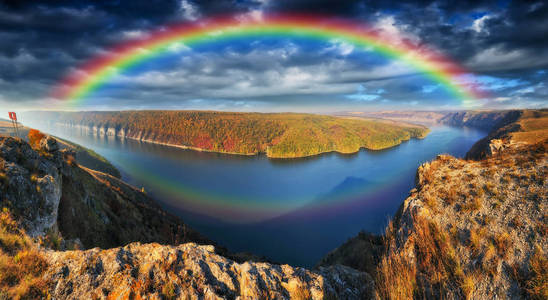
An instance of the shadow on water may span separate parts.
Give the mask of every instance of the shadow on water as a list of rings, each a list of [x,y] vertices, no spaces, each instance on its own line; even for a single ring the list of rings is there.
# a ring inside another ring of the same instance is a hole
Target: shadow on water
[[[167,210],[182,217],[190,225],[233,251],[247,251],[266,256],[275,261],[309,267],[314,265],[322,256],[362,230],[381,233],[390,217],[394,214],[413,186],[416,169],[421,163],[433,159],[438,153],[448,153],[461,158],[474,142],[485,136],[485,132],[468,128],[434,127],[425,139],[412,139],[392,148],[377,151],[363,149],[353,154],[344,154],[333,152],[310,157],[293,159],[269,159],[265,155],[245,156],[195,151],[113,137],[97,137],[66,128],[43,128],[43,130],[75,142],[92,149],[112,162],[122,173],[124,179],[137,186],[142,186]],[[167,194],[163,184],[167,182],[176,189]],[[208,205],[200,206],[203,201],[209,201]],[[185,193],[192,189],[196,194]]]

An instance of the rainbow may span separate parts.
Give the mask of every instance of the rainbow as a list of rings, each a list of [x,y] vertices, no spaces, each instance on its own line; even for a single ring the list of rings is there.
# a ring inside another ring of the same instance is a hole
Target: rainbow
[[[337,195],[332,201],[318,201],[313,197],[296,197],[288,201],[272,197],[261,197],[261,201],[245,195],[230,195],[216,191],[197,188],[179,181],[167,175],[161,174],[156,174],[124,158],[120,158],[116,160],[123,165],[124,170],[129,172],[132,178],[144,183],[147,191],[151,190],[165,203],[191,213],[230,223],[238,223],[242,224],[260,222],[300,211],[310,217],[336,211],[353,210],[358,209],[364,205],[374,205],[373,201],[411,173],[413,166],[404,172],[387,172],[381,176],[376,178],[377,184],[365,184],[357,190],[346,191]]]
[[[356,48],[375,52],[389,59],[402,61],[418,72],[442,86],[465,106],[484,96],[474,86],[460,83],[459,77],[469,73],[457,64],[439,53],[423,46],[418,46],[403,38],[383,35],[380,31],[362,24],[345,20],[336,20],[320,16],[283,14],[285,15],[266,15],[259,19],[247,17],[235,16],[211,18],[192,23],[175,24],[147,34],[145,38],[134,40],[117,45],[104,54],[92,59],[71,73],[53,88],[52,97],[58,99],[65,100],[72,104],[77,104],[106,83],[114,76],[133,66],[168,52],[173,46],[182,45],[189,47],[225,40],[235,40],[243,38],[264,37],[303,38],[324,41],[338,40],[354,45]]]

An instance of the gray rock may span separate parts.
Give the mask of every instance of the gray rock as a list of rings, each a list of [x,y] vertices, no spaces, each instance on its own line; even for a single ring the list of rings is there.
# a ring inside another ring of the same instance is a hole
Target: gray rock
[[[50,266],[45,277],[56,284],[50,288],[53,298],[89,299],[97,291],[104,291],[103,298],[116,295],[123,299],[130,294],[149,299],[173,298],[178,299],[364,299],[373,298],[373,281],[369,275],[340,265],[319,268],[317,272],[295,267],[265,263],[247,262],[240,264],[216,254],[213,246],[201,246],[191,243],[174,246],[165,246],[157,244],[147,244],[133,243],[124,247],[105,250],[101,250],[97,248],[85,251],[46,252]]]
[[[26,216],[22,221],[24,227],[29,235],[33,237],[44,234],[56,224],[58,208],[61,195],[62,176],[59,170],[61,166],[60,160],[56,156],[52,156],[51,160],[40,156],[25,142],[20,139],[8,137],[0,137],[0,166],[4,166],[2,171],[6,175],[7,183],[1,198],[5,201],[10,202],[19,214]]]
[[[50,136],[47,136],[41,140],[40,143],[40,148],[45,150],[49,152],[54,152],[59,150],[59,146],[56,139]]]

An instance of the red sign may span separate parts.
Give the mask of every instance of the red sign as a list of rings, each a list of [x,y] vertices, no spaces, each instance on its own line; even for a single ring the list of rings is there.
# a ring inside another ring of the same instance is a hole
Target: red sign
[[[9,118],[14,121],[17,121],[17,117],[15,112],[9,112]]]

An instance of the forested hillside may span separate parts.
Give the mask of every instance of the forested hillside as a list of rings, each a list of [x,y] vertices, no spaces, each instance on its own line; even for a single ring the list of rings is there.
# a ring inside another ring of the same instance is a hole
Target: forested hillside
[[[429,130],[425,127],[406,124],[396,124],[364,119],[305,114],[275,114],[198,111],[124,111],[120,112],[33,112],[33,119],[52,122],[84,129],[99,135],[111,135],[151,142],[161,143],[201,150],[239,154],[249,154],[266,153],[269,157],[284,158],[303,157],[333,151],[344,153],[353,153],[363,147],[370,149],[381,149],[394,146],[413,137],[424,137]]]

